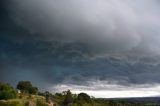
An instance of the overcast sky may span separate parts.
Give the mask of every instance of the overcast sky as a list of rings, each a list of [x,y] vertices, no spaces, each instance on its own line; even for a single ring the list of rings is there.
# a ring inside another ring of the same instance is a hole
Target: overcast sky
[[[69,89],[76,93],[81,92],[85,92],[96,97],[127,97],[160,96],[160,20],[160,4],[159,0],[82,0],[7,0],[3,1],[0,1],[0,82],[7,82],[15,85],[20,80],[30,80],[43,91],[46,90],[53,92],[61,91]]]

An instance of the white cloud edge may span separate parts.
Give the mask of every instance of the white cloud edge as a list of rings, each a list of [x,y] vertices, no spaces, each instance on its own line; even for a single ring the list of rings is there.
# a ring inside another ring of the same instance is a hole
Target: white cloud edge
[[[146,97],[159,96],[160,94],[160,84],[149,84],[139,85],[133,84],[129,86],[120,85],[116,84],[110,84],[103,81],[96,81],[88,85],[81,85],[65,84],[59,84],[55,86],[51,87],[52,91],[61,92],[69,89],[70,90],[74,93],[78,94],[79,93],[83,92],[89,94],[91,96],[98,98],[118,98],[135,97]]]

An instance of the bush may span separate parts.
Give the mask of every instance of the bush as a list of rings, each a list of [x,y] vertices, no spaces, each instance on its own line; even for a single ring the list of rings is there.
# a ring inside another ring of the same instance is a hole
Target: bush
[[[15,89],[8,84],[0,84],[0,100],[6,100],[16,98],[16,94],[17,94]]]
[[[36,106],[48,106],[46,103],[40,100],[37,100]]]

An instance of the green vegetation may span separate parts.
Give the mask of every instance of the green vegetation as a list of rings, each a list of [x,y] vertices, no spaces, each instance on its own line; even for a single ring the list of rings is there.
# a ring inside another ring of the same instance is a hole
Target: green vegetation
[[[17,100],[11,100],[7,101],[1,100],[0,102],[0,106],[22,106],[22,104]]]
[[[119,99],[97,99],[89,96],[88,94],[84,93],[76,94],[72,94],[72,92],[70,90],[64,91],[61,93],[57,93],[53,94],[48,91],[42,92],[38,92],[38,88],[32,85],[32,83],[28,81],[20,81],[17,85],[16,89],[15,89],[11,86],[8,84],[4,84],[0,83],[0,106],[156,106],[154,105],[158,106],[159,104],[159,102],[139,102],[131,100]],[[18,92],[19,89],[22,92]]]
[[[37,106],[48,106],[46,103],[40,100],[37,100],[36,105]]]
[[[73,102],[73,96],[71,92],[70,91],[69,89],[68,91],[64,92],[66,93],[65,96],[63,103],[65,105],[67,105]]]
[[[23,93],[36,94],[38,92],[38,88],[33,86],[30,81],[20,81],[17,86],[17,89],[21,90],[22,94]]]
[[[0,83],[0,100],[3,100],[1,99],[5,100],[12,99],[16,97],[16,90],[8,84],[4,84]]]

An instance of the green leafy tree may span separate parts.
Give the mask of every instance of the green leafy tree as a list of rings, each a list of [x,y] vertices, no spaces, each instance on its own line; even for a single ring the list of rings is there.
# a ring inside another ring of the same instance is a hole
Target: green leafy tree
[[[37,87],[33,87],[33,86],[30,81],[20,81],[17,86],[17,89],[21,90],[22,93],[37,94],[38,92],[38,88]]]
[[[16,90],[8,84],[1,84],[0,82],[0,100],[6,100],[16,98]]]

